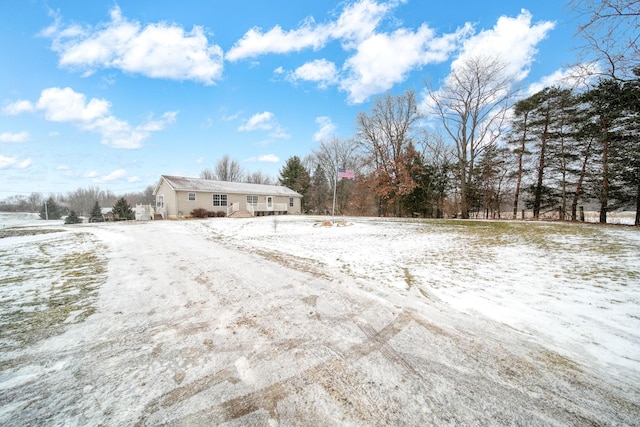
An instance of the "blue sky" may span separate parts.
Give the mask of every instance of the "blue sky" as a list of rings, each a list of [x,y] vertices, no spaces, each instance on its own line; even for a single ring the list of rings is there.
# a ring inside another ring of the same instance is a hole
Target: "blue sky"
[[[120,193],[138,191],[157,182],[161,174],[196,176],[226,154],[239,162],[245,172],[261,171],[275,179],[286,160],[293,155],[304,157],[328,137],[348,138],[354,134],[356,114],[369,110],[374,97],[414,89],[422,98],[425,80],[438,87],[457,59],[489,52],[500,55],[522,77],[518,83],[528,92],[561,78],[575,58],[575,23],[561,0],[432,2],[419,0],[278,1],[147,1],[1,0],[0,11],[0,199],[30,192],[63,193],[82,187],[97,187]]]

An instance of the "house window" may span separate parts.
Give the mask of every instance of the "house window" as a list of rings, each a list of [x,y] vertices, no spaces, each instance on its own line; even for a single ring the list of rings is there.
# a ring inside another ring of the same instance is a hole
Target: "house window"
[[[213,206],[227,206],[227,195],[219,194],[213,194]]]
[[[162,195],[158,195],[157,198],[156,203],[156,207],[164,207],[164,196]]]
[[[294,207],[294,199],[295,198],[291,197],[289,199],[289,205],[290,207]]]
[[[247,198],[247,204],[249,205],[253,205],[251,206],[256,207],[258,203],[258,196],[256,195],[248,195]]]
[[[195,192],[192,192],[188,193],[188,200],[191,201],[195,201],[196,199],[196,194]]]

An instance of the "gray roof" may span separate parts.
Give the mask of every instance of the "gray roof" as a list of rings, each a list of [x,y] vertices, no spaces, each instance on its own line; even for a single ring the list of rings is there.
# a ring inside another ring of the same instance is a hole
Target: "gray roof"
[[[211,180],[196,178],[183,177],[162,175],[160,180],[164,179],[174,190],[181,191],[186,191],[216,193],[226,194],[225,193],[255,195],[286,196],[289,197],[302,197],[302,195],[284,186],[234,182],[220,181]]]

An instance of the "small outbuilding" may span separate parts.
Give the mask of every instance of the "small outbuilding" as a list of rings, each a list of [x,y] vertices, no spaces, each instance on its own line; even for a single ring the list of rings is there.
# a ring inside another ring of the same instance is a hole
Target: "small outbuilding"
[[[173,219],[189,217],[194,210],[203,209],[217,216],[242,217],[281,214],[300,214],[302,195],[284,186],[220,181],[196,178],[162,175],[153,193],[156,200],[155,212],[165,219]]]

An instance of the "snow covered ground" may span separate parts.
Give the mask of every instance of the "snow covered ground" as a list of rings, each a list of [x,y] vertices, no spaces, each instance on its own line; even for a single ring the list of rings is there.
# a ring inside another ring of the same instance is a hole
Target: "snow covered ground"
[[[41,221],[0,240],[0,425],[465,425],[524,424],[529,425],[638,424],[640,419],[640,232],[637,228],[539,222],[437,221],[340,217],[340,226],[323,227],[319,217],[283,216],[259,218],[74,225]]]

